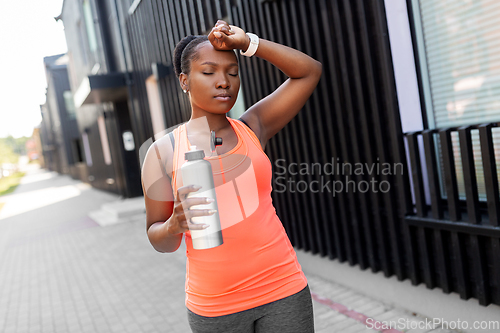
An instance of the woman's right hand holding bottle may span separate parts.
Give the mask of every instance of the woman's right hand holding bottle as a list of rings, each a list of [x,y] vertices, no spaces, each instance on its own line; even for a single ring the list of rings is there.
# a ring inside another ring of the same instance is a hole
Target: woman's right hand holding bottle
[[[189,193],[198,191],[201,187],[194,185],[187,185],[178,188],[176,199],[174,202],[174,209],[171,218],[167,222],[168,233],[172,235],[183,233],[189,230],[203,230],[209,227],[209,224],[195,223],[191,221],[191,217],[202,216],[208,216],[214,214],[217,210],[207,209],[190,209],[191,206],[197,205],[208,204],[214,201],[212,198],[200,197],[187,197]]]

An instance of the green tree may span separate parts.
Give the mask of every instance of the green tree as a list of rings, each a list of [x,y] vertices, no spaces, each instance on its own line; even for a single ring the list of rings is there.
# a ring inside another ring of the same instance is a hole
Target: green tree
[[[15,154],[20,155],[25,155],[26,153],[26,149],[25,145],[28,140],[30,139],[29,137],[25,137],[15,138],[10,135],[4,138],[0,138],[0,142],[4,143],[6,146],[10,147]]]
[[[15,153],[12,147],[8,145],[2,140],[0,140],[0,164],[7,163],[14,163],[14,164],[18,162],[19,155]]]

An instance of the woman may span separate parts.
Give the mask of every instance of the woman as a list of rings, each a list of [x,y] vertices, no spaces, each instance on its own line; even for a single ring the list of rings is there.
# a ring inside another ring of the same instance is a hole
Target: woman
[[[312,303],[308,284],[289,240],[272,204],[271,193],[272,166],[264,151],[267,142],[294,118],[313,92],[321,76],[322,64],[302,52],[246,33],[240,28],[219,20],[207,36],[188,36],[178,43],[174,52],[174,64],[181,88],[189,96],[192,112],[190,120],[173,131],[175,150],[168,135],[156,141],[148,151],[142,170],[142,176],[147,216],[147,235],[153,247],[160,252],[175,252],[185,234],[187,262],[186,267],[186,304],[189,323],[193,332],[314,332]],[[181,172],[177,172],[184,162],[184,153],[193,145],[202,145],[207,142],[210,131],[215,131],[217,136],[222,138],[222,145],[216,148],[216,155],[206,157],[212,164],[219,214],[222,228],[223,244],[214,248],[201,250],[193,249],[190,231],[203,229],[208,226],[192,222],[191,217],[211,215],[214,210],[189,208],[208,204],[204,198],[187,198],[188,194],[199,190],[192,184],[182,184]],[[278,89],[249,108],[238,120],[229,118],[226,114],[235,103],[240,85],[238,59],[233,50],[239,50],[245,56],[257,56],[275,65],[289,77]],[[205,131],[201,130],[200,119],[205,125]]]

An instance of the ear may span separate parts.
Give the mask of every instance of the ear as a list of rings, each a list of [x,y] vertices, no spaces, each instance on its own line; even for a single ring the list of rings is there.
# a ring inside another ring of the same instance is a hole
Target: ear
[[[179,78],[180,85],[182,90],[186,89],[187,91],[188,87],[188,76],[184,73],[180,73]]]

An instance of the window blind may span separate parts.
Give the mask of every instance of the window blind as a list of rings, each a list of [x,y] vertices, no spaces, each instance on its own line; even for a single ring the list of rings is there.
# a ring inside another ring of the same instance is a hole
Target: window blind
[[[492,0],[458,1],[413,0],[414,12],[421,16],[416,20],[421,26],[419,35],[421,39],[419,50],[420,60],[425,62],[427,85],[427,93],[424,93],[426,100],[429,128],[442,128],[500,121],[500,26],[497,21],[500,16],[500,1]],[[479,197],[481,201],[486,201],[486,195],[478,129],[471,132]],[[460,154],[458,132],[453,132],[452,139],[460,198],[465,200],[465,191],[462,164]],[[493,137],[497,166],[500,160],[500,129],[493,129]],[[443,173],[439,137],[436,136],[438,158],[440,162],[441,184],[442,197],[446,197],[444,186]]]

